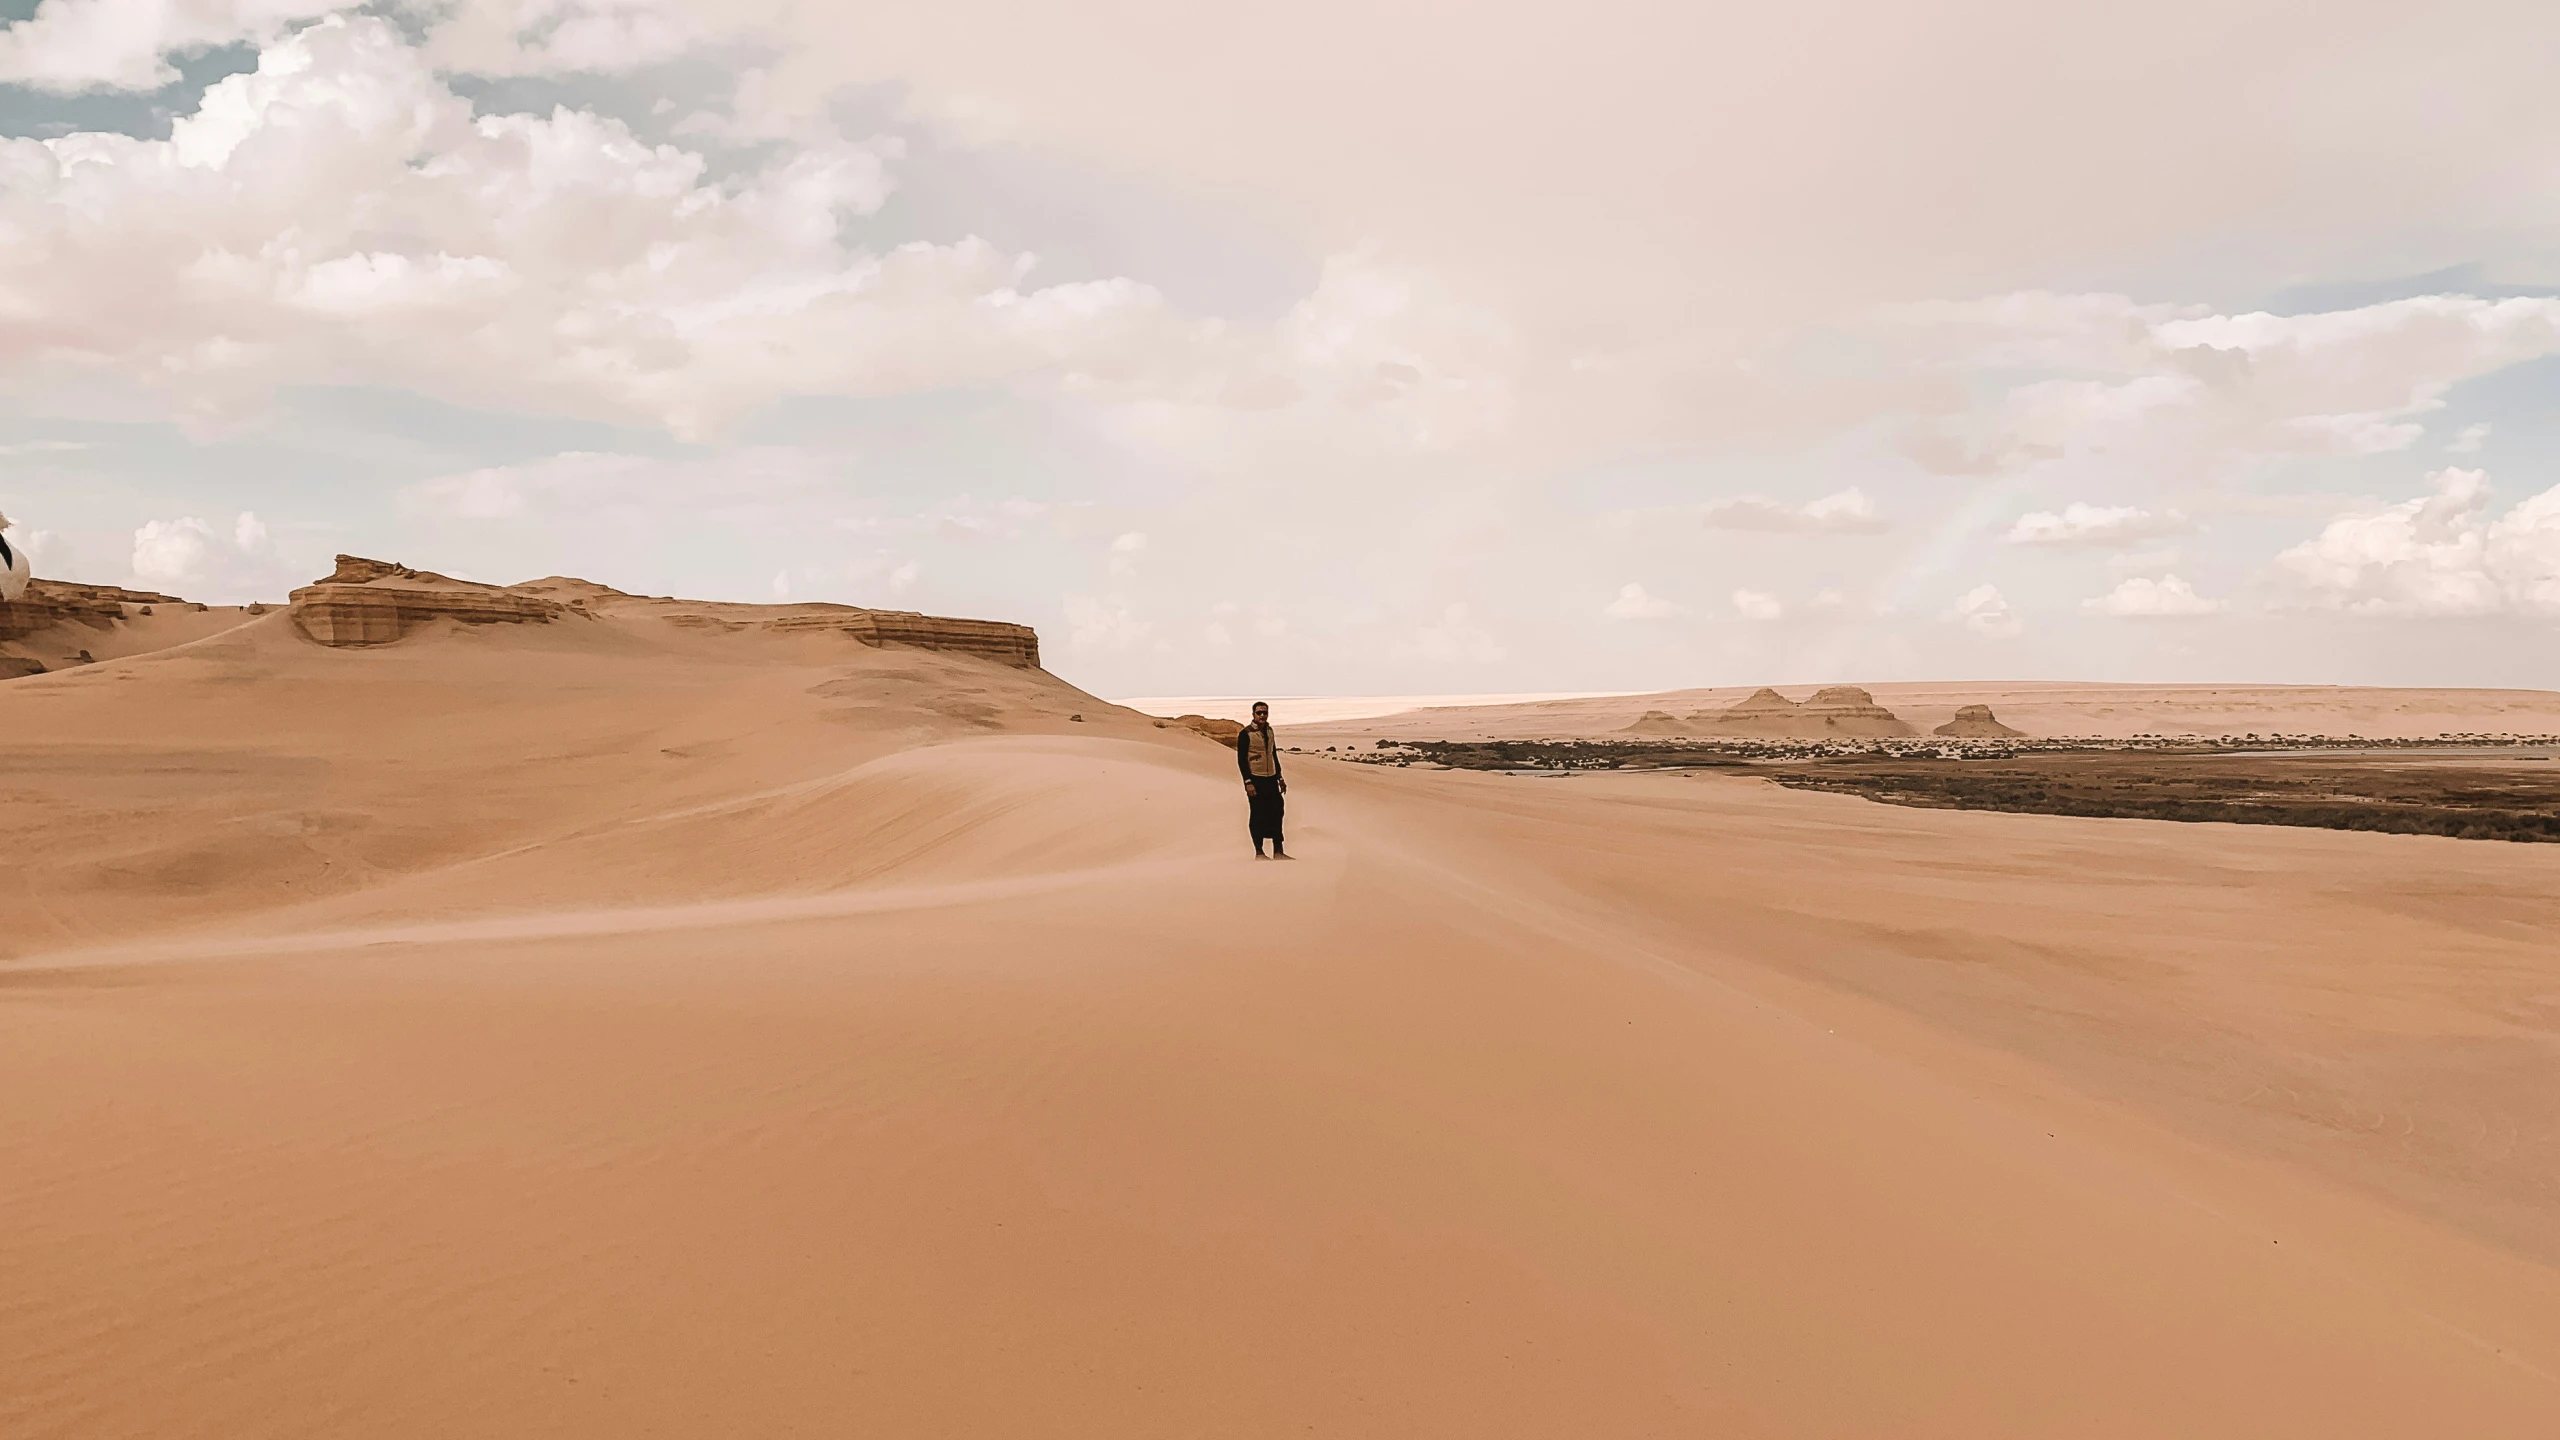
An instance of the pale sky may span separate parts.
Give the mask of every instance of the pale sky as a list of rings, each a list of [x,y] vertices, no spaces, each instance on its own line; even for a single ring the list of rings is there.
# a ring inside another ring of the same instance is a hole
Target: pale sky
[[[2560,5],[1580,3],[789,3],[785,0],[0,0],[0,503],[42,573],[226,600],[278,598],[347,550],[496,582],[569,572],[638,592],[846,602],[1034,623],[1052,669],[1101,694],[1523,692],[1949,677],[2560,685],[2560,89]]]

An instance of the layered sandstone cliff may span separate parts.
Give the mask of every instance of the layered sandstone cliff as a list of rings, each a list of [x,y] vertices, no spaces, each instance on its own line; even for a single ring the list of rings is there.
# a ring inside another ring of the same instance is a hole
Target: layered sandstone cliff
[[[567,613],[560,603],[500,587],[481,585],[365,558],[341,555],[331,576],[290,594],[294,622],[314,641],[338,648],[394,643],[418,626],[440,618],[471,624],[546,622]]]
[[[838,631],[873,646],[897,645],[970,654],[1020,668],[1039,668],[1040,662],[1037,634],[1031,627],[1005,622],[929,616],[914,612],[872,610],[853,607],[804,607],[817,612],[791,615],[763,622],[764,628],[777,631]]]

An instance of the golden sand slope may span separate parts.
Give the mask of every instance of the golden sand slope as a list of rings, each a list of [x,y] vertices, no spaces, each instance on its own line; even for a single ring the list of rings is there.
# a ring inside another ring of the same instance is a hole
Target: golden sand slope
[[[2543,1436],[2560,1428],[2560,1212],[2552,1121],[2560,856],[2461,841],[1892,809],[1721,777],[1492,777],[1293,764],[1295,865],[1252,862],[1228,756],[1032,673],[922,653],[791,647],[637,628],[432,635],[378,652],[323,652],[276,628],[2,688],[11,960],[0,964],[0,1436],[902,1435]]]
[[[1049,676],[912,649],[874,650],[838,635],[734,634],[691,626],[679,611],[485,631],[447,624],[380,650],[332,650],[310,643],[281,612],[191,645],[0,686],[0,764],[11,802],[0,809],[0,843],[17,863],[0,873],[0,897],[16,914],[0,953],[110,938],[195,918],[360,897],[365,914],[396,905],[481,907],[524,896],[545,905],[836,888],[880,863],[842,831],[848,816],[876,817],[879,807],[823,804],[861,763],[937,740],[998,733],[1138,734],[1175,743],[1144,718],[1096,702]]]

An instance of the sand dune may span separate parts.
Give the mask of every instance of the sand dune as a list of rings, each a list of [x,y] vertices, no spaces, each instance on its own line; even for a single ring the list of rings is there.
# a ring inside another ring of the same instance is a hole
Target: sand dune
[[[2537,846],[1894,809],[1723,776],[1514,777],[1359,769],[1293,756],[1294,865],[1252,862],[1227,753],[1028,669],[814,633],[693,626],[643,609],[577,626],[427,627],[383,649],[325,650],[277,615],[161,652],[0,685],[0,874],[12,923],[1,938],[0,1435],[923,1435],[2542,1436],[2560,1427],[2560,1041],[2560,861]]]

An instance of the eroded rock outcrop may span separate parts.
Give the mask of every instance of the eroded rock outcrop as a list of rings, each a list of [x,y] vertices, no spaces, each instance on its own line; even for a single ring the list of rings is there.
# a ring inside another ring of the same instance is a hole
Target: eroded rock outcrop
[[[19,640],[55,625],[74,624],[105,630],[125,618],[127,605],[185,604],[176,597],[109,586],[88,585],[36,578],[17,602],[0,602],[0,642]]]
[[[1821,688],[1804,704],[1802,713],[1822,721],[1826,729],[1838,733],[1866,737],[1913,736],[1916,729],[1876,702],[1870,692],[1851,686]]]
[[[1839,686],[1820,689],[1804,703],[1790,701],[1772,689],[1762,688],[1725,711],[1711,717],[1714,733],[1759,738],[1897,738],[1917,735],[1914,728],[1874,701],[1871,694],[1857,687]]]
[[[762,622],[765,629],[784,631],[836,630],[873,646],[896,645],[969,654],[1021,668],[1040,668],[1037,632],[1030,627],[1012,623],[930,616],[918,613],[829,606],[820,608],[822,613],[793,615]]]
[[[361,557],[341,555],[331,576],[290,593],[295,623],[313,640],[332,647],[358,647],[394,643],[418,626],[440,618],[471,624],[546,622],[567,614],[566,607],[553,600],[500,587],[477,584]]]
[[[2024,733],[1999,722],[1989,706],[1981,704],[1961,706],[1949,722],[1935,728],[1932,733],[1937,736],[1953,738],[2022,738]]]
[[[1242,722],[1193,714],[1186,714],[1172,719],[1171,723],[1188,728],[1219,744],[1232,747],[1243,728]]]

